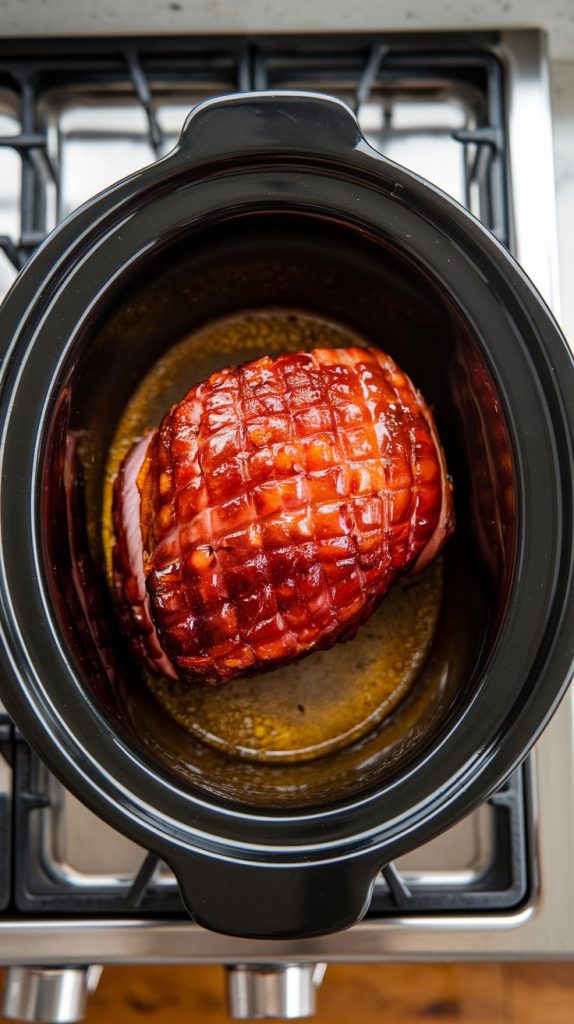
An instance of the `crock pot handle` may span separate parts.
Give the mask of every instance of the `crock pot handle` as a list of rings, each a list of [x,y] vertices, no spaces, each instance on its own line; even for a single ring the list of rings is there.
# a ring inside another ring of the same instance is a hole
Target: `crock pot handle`
[[[358,857],[332,862],[272,865],[184,854],[180,857],[170,857],[170,865],[177,878],[183,900],[191,916],[201,925],[211,930],[239,937],[262,939],[299,939],[341,930],[359,921],[369,906],[375,876],[380,866],[370,858]]]
[[[275,92],[240,93],[206,101],[197,106],[187,117],[175,153],[196,163],[223,158],[227,155],[244,160],[246,156],[265,153],[272,155],[280,153],[281,157],[298,152],[340,155],[365,143],[356,117],[348,106],[336,98],[316,93],[279,91]]]

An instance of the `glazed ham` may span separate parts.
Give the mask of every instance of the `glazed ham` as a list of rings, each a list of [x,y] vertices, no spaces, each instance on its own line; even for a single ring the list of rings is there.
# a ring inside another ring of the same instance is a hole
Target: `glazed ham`
[[[192,683],[220,684],[245,674],[266,670],[352,637],[397,579],[422,568],[434,557],[454,528],[451,487],[433,419],[424,399],[390,357],[377,350],[356,347],[263,358],[240,367],[223,369],[195,387],[167,413],[160,427],[136,443],[124,459],[114,487],[114,583],[122,625],[134,653],[151,671]]]

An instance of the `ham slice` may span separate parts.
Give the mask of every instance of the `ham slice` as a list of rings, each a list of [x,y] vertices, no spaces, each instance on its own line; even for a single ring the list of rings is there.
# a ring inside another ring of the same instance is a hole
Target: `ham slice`
[[[113,557],[114,582],[119,600],[121,620],[128,632],[134,653],[145,661],[153,671],[171,678],[177,678],[177,673],[162,648],[151,616],[149,596],[145,584],[144,559],[140,519],[141,503],[137,480],[152,434],[151,433],[132,446],[122,463],[114,488],[114,529],[116,540]]]
[[[152,671],[191,683],[221,684],[237,676],[269,669],[352,637],[397,579],[422,568],[435,556],[454,529],[452,490],[433,418],[423,398],[391,358],[380,351],[356,347],[270,357],[213,374],[170,409],[159,428],[137,442],[124,459],[114,487],[114,581],[121,621],[134,652]]]

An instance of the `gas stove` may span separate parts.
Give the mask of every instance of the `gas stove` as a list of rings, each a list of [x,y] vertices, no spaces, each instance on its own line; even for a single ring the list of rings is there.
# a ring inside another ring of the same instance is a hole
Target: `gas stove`
[[[230,1006],[234,1016],[296,1016],[309,1011],[324,962],[574,956],[574,884],[570,867],[574,853],[574,771],[573,698],[568,695],[531,757],[490,801],[444,835],[382,870],[366,919],[346,932],[315,939],[266,942],[241,940],[207,932],[189,920],[168,867],[100,821],[57,783],[4,714],[0,723],[0,961],[10,966],[5,997],[5,1014],[32,1020],[79,1020],[87,991],[97,982],[96,964],[220,962],[228,967]],[[208,96],[253,89],[312,89],[337,95],[352,106],[371,145],[443,188],[472,211],[517,257],[556,313],[558,305],[551,116],[544,36],[531,30],[502,33],[290,37],[16,41],[0,45],[0,294],[5,290],[48,231],[74,208],[107,185],[170,150],[190,109]]]

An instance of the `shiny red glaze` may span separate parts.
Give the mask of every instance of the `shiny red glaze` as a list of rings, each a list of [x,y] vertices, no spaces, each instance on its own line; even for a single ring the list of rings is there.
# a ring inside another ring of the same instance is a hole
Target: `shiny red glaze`
[[[215,373],[170,410],[159,428],[125,458],[114,490],[115,582],[122,621],[135,653],[155,671],[165,671],[188,682],[221,683],[240,675],[268,669],[353,636],[397,578],[428,563],[454,529],[451,489],[431,412],[409,379],[388,356],[375,349],[348,348],[270,357]]]

